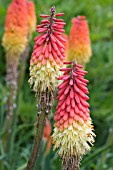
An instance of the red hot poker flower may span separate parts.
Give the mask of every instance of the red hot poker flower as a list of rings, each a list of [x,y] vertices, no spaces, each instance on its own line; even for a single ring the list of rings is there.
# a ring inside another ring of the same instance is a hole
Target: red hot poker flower
[[[54,130],[53,137],[54,148],[58,148],[58,152],[60,156],[64,159],[69,159],[78,155],[83,156],[81,155],[85,154],[86,150],[90,150],[90,146],[93,144],[94,140],[93,136],[95,136],[96,135],[92,132],[93,128],[90,116],[89,105],[87,101],[90,98],[86,95],[89,93],[87,87],[88,80],[84,79],[84,75],[88,72],[87,71],[81,70],[82,66],[73,62],[65,62],[65,64],[69,64],[72,65],[72,68],[64,68],[60,69],[60,70],[65,73],[58,79],[64,81],[57,87],[59,88],[58,95],[57,100],[58,98],[58,104],[56,108],[56,112],[54,118],[55,122],[55,126]]]
[[[89,30],[87,21],[85,16],[79,16],[77,17],[72,19],[72,26],[70,31],[69,42],[69,51],[67,59],[67,61],[74,61],[72,60],[76,59],[78,64],[80,64],[85,65],[89,60],[92,54],[92,52],[90,42]]]
[[[62,19],[58,19],[55,17],[60,16],[64,14],[60,13],[55,15],[55,7],[52,7],[50,17],[49,15],[41,14],[40,17],[45,19],[43,20],[42,20],[40,25],[37,26],[37,31],[40,35],[38,36],[34,39],[35,43],[34,48],[30,62],[30,75],[31,77],[29,81],[31,85],[34,85],[33,88],[34,91],[45,91],[46,88],[48,88],[48,90],[54,90],[57,84],[57,80],[56,79],[60,74],[59,69],[63,64],[65,57],[64,52],[65,54],[65,46],[62,44],[66,41],[65,40],[62,35],[63,32],[64,34],[64,29],[65,24]]]
[[[20,0],[13,0],[13,1],[10,5],[7,12],[5,23],[5,32],[3,38],[3,45],[5,49],[8,56],[7,58],[8,62],[13,62],[13,65],[15,62],[20,56],[24,51],[27,44],[27,35],[28,31],[27,18],[27,13],[26,0],[18,1]]]

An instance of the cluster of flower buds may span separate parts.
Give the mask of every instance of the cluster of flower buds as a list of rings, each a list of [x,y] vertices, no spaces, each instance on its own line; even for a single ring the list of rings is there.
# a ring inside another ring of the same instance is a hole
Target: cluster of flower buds
[[[28,39],[30,40],[32,36],[32,33],[35,31],[36,27],[36,15],[34,3],[32,1],[28,1],[27,4],[28,18]]]
[[[33,84],[33,89],[35,92],[40,91],[44,91],[48,88],[49,91],[54,90],[55,90],[58,80],[57,82],[57,77],[61,74],[59,70],[63,64],[63,62],[65,58],[65,47],[63,44],[66,40],[63,38],[62,33],[64,33],[64,30],[65,22],[61,19],[56,18],[56,17],[65,15],[62,13],[55,14],[55,7],[52,7],[50,13],[50,17],[49,15],[41,14],[40,17],[45,19],[41,20],[41,24],[37,26],[37,31],[40,35],[38,36],[34,39],[35,43],[32,55],[30,62],[30,78],[29,82],[32,86]]]
[[[57,100],[58,98],[58,104],[56,108],[56,112],[54,118],[55,122],[55,126],[53,136],[53,141],[55,150],[57,147],[59,155],[63,158],[69,158],[78,155],[83,156],[81,155],[85,154],[86,150],[90,150],[90,146],[93,144],[95,135],[93,131],[93,128],[91,120],[90,115],[89,105],[87,101],[90,98],[86,95],[89,93],[87,87],[88,80],[85,79],[84,76],[87,72],[87,71],[82,70],[83,66],[76,64],[76,61],[71,62],[64,62],[64,64],[69,64],[73,66],[70,68],[65,68],[59,69],[65,73],[57,79],[64,81],[57,87],[59,88],[58,95]]]
[[[69,52],[67,57],[67,61],[73,61],[75,58],[77,61],[77,63],[82,65],[85,66],[85,65],[89,60],[92,54],[91,46],[90,43],[89,30],[87,21],[85,16],[79,16],[77,17],[72,19],[72,27],[70,32],[69,41]]]

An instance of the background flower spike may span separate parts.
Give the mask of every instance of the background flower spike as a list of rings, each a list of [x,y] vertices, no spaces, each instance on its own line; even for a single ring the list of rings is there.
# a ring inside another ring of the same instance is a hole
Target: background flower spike
[[[69,47],[68,56],[66,58],[67,61],[72,61],[76,58],[78,64],[80,64],[84,66],[85,66],[85,64],[89,61],[92,54],[91,46],[90,42],[89,31],[88,24],[85,16],[79,16],[77,17],[72,19],[72,26],[70,31],[69,40]]]
[[[23,1],[17,0],[13,0],[9,7],[8,8],[5,21],[5,26],[4,33],[2,41],[2,44],[5,49],[6,53],[6,57],[7,71],[6,80],[9,92],[8,98],[7,101],[7,115],[5,121],[7,134],[6,137],[6,147],[7,149],[11,148],[10,151],[13,150],[9,145],[8,143],[12,144],[9,141],[13,141],[13,136],[11,140],[11,132],[14,134],[12,131],[12,123],[14,126],[14,122],[16,115],[17,105],[16,101],[17,95],[17,87],[18,89],[17,81],[17,77],[18,73],[17,71],[19,60],[21,55],[25,50],[28,41],[27,37],[28,31],[27,15],[27,11],[26,0],[21,0]],[[12,153],[8,154],[11,155],[11,154]],[[13,119],[14,117],[14,121]]]

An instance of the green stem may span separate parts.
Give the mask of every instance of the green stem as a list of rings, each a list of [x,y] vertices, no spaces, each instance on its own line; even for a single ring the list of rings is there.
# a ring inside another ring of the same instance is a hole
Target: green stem
[[[20,65],[18,73],[17,85],[18,85],[16,100],[17,107],[16,110],[14,110],[12,121],[11,136],[10,134],[9,146],[11,147],[8,147],[8,151],[10,158],[10,160],[8,161],[16,163],[12,160],[12,158],[14,145],[14,141],[16,133],[17,120],[19,105],[19,101],[20,91],[22,86],[25,73],[26,63],[27,58],[28,56],[29,50],[29,46],[27,46],[23,54],[21,55],[20,60]]]
[[[10,93],[8,98],[7,107],[7,113],[5,125],[6,125],[6,132],[4,140],[5,140],[5,149],[7,153],[8,151],[9,158],[9,162],[12,162],[12,158],[14,147],[14,142],[16,131],[17,120],[19,100],[19,96],[21,88],[23,82],[24,74],[25,74],[26,62],[29,50],[29,48],[27,45],[26,49],[22,55],[21,54],[20,61],[20,66],[18,78],[17,80],[17,72],[18,62],[14,64],[14,63],[7,65],[7,83],[9,83],[9,91]],[[17,107],[15,108],[14,109],[14,104]]]
[[[36,162],[40,147],[41,139],[42,141],[43,131],[44,125],[45,115],[46,117],[45,112],[45,108],[43,108],[43,109],[40,116],[39,117],[38,124],[36,128],[36,135],[34,140],[34,144],[31,155],[28,162],[27,166],[27,170],[33,170],[34,167]]]

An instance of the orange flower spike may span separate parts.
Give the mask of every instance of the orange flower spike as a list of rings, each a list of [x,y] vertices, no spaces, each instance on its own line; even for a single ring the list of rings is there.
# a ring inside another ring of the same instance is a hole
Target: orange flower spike
[[[64,64],[70,64],[71,68],[65,68],[59,69],[63,72],[64,72],[63,76],[62,76],[58,79],[63,81],[61,83],[58,87],[59,88],[57,100],[58,100],[58,104],[56,108],[56,112],[54,117],[55,125],[54,132],[52,136],[55,150],[56,149],[58,149],[58,153],[63,160],[70,160],[76,157],[77,155],[81,157],[85,154],[87,150],[90,150],[90,148],[93,144],[95,135],[93,131],[94,130],[92,124],[91,118],[90,117],[90,113],[89,108],[88,110],[89,105],[87,101],[90,98],[86,95],[89,93],[87,87],[88,80],[84,79],[84,75],[88,72],[82,70],[83,66],[78,64],[77,65],[75,61],[73,62],[64,62]]]
[[[92,54],[91,46],[90,43],[89,30],[87,21],[85,16],[79,16],[77,17],[72,19],[72,27],[70,32],[69,43],[69,51],[67,59],[67,61],[74,61],[72,60],[76,59],[78,64],[80,64],[85,65],[89,60]]]
[[[19,56],[24,52],[27,42],[27,33],[28,29],[27,24],[27,15],[26,0],[13,0],[13,1],[9,7],[7,12],[5,24],[5,32],[3,38],[3,45],[6,51],[9,60],[18,60]]]
[[[28,17],[28,38],[31,39],[33,31],[34,32],[36,28],[36,13],[34,3],[32,1],[28,1],[27,3]]]

